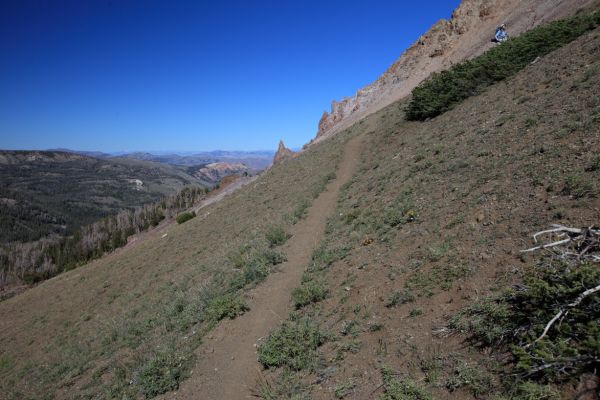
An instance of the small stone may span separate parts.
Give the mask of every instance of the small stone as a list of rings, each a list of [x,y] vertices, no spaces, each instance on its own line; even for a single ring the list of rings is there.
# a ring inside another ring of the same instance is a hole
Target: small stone
[[[352,289],[348,286],[347,286],[343,289],[346,291],[350,291]]]

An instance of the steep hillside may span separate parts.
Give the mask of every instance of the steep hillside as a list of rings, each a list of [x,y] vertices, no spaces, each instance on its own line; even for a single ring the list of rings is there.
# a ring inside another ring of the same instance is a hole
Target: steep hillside
[[[341,136],[265,173],[256,180],[220,201],[202,209],[197,217],[181,225],[171,225],[167,229],[150,231],[143,241],[137,241],[108,256],[72,271],[62,274],[0,304],[0,397],[10,399],[43,398],[135,398],[144,395],[150,397],[176,387],[190,372],[198,355],[195,351],[205,334],[222,318],[233,317],[245,310],[244,291],[261,282],[286,257],[271,247],[286,241],[286,231],[306,215],[307,208],[333,176],[344,137]]]
[[[600,30],[596,30],[528,67],[515,77],[494,86],[435,119],[420,124],[404,120],[405,103],[395,103],[359,122],[352,129],[366,137],[359,170],[343,191],[321,247],[308,266],[301,286],[291,294],[296,309],[285,323],[259,345],[259,360],[269,368],[256,389],[264,398],[433,399],[550,399],[597,398],[598,380],[593,374],[599,358],[594,344],[581,353],[578,340],[597,341],[598,298],[588,299],[586,314],[579,314],[579,339],[572,337],[558,347],[553,341],[577,328],[568,322],[550,331],[543,346],[523,348],[542,334],[544,326],[561,307],[550,283],[540,280],[552,270],[554,283],[569,291],[567,303],[598,283],[598,274],[580,275],[573,288],[569,288],[569,272],[558,272],[564,259],[557,261],[551,251],[524,254],[519,251],[533,246],[531,236],[555,223],[576,228],[598,226],[600,216]],[[526,303],[530,326],[510,325],[519,315],[498,298],[530,294],[533,281],[539,297]],[[300,331],[312,339],[294,345]],[[575,360],[597,360],[574,367],[568,363]]]
[[[585,298],[585,313],[575,305],[539,346],[520,346],[541,336],[545,321],[562,303],[598,283],[597,265],[584,267],[584,274],[559,269],[551,252],[520,253],[531,244],[531,235],[556,223],[576,228],[597,226],[600,215],[600,28],[596,28],[505,80],[460,103],[447,112],[425,122],[405,121],[406,102],[395,102],[265,172],[243,188],[201,210],[188,222],[154,231],[120,251],[49,280],[31,290],[0,303],[0,396],[7,399],[75,399],[94,398],[235,399],[253,396],[265,399],[508,399],[512,400],[594,398],[598,390],[598,296]],[[535,301],[517,312],[503,301],[537,291]],[[550,357],[559,368],[536,368]],[[547,272],[558,271],[550,283],[543,280]],[[530,325],[517,325],[527,313]],[[577,369],[563,363],[582,361]]]
[[[463,0],[449,20],[440,20],[423,35],[391,66],[373,83],[357,91],[354,96],[332,102],[331,111],[324,113],[319,123],[316,139],[317,141],[351,125],[367,115],[407,96],[413,88],[432,73],[445,69],[454,64],[476,56],[493,46],[491,40],[495,27],[505,22],[511,35],[515,36],[542,23],[574,13],[577,9],[593,4],[595,0],[535,0],[531,1],[509,0]]]
[[[89,224],[106,215],[114,214],[123,208],[131,208],[159,200],[163,196],[174,193],[185,185],[200,184],[199,180],[174,167],[156,163],[124,159],[104,160],[72,153],[60,152],[25,151],[0,151],[0,242],[36,240],[49,234],[71,234],[80,226]]]

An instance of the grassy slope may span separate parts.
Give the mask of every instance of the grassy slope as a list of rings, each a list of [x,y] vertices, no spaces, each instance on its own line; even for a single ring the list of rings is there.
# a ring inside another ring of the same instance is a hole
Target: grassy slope
[[[187,360],[195,346],[184,346],[188,342],[200,343],[202,331],[210,327],[200,323],[202,311],[195,307],[197,298],[211,295],[202,289],[217,276],[232,275],[233,265],[227,258],[242,245],[265,247],[265,233],[271,225],[289,227],[293,222],[293,215],[303,209],[324,186],[323,182],[335,169],[344,135],[335,140],[318,146],[267,172],[257,180],[217,203],[202,210],[199,216],[181,225],[171,227],[166,238],[156,235],[76,270],[63,274],[0,304],[0,397],[12,399],[37,398],[86,398],[93,395],[121,397],[138,394],[145,389],[128,383],[136,380],[141,369],[149,364],[161,348],[177,348]]]
[[[330,223],[325,247],[342,258],[323,270],[313,267],[307,277],[327,282],[328,298],[300,310],[291,317],[306,316],[333,336],[321,349],[321,367],[314,373],[284,374],[282,367],[271,372],[267,379],[280,384],[264,388],[265,398],[279,390],[286,395],[312,392],[309,398],[379,398],[387,390],[386,398],[426,399],[423,390],[438,398],[468,399],[488,397],[501,386],[502,376],[493,372],[505,362],[503,355],[482,353],[468,346],[460,336],[435,335],[459,309],[490,292],[517,282],[524,267],[535,259],[521,257],[519,250],[528,247],[532,233],[556,223],[579,227],[598,224],[599,210],[600,171],[589,167],[597,163],[600,152],[600,30],[596,29],[509,79],[466,101],[447,113],[423,124],[404,121],[405,104],[395,103],[354,126],[368,134],[360,169],[342,193],[337,211]],[[561,388],[565,398],[572,398],[575,382]],[[568,189],[567,181],[576,182],[581,191]],[[294,378],[305,385],[294,384]]]

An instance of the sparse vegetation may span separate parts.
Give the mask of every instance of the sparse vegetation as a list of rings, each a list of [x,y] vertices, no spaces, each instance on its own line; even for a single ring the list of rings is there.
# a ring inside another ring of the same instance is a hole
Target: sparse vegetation
[[[394,373],[394,371],[388,367],[384,367],[381,372],[382,374],[384,385],[384,395],[380,397],[380,400],[432,400],[432,395],[423,388],[417,384],[413,379],[403,378],[398,374]]]
[[[479,366],[475,366],[464,364],[457,367],[454,371],[453,375],[446,381],[446,386],[451,392],[459,388],[465,388],[477,398],[479,398],[483,395],[488,394],[493,389],[493,385],[491,377],[486,371]]]
[[[409,291],[405,289],[401,291],[399,290],[394,291],[390,296],[387,303],[386,302],[386,307],[391,308],[403,304],[409,303],[414,301],[415,299],[414,295]]]
[[[460,264],[458,265],[448,265],[434,266],[429,272],[421,271],[417,271],[408,277],[406,284],[406,288],[410,293],[414,292],[419,296],[425,296],[429,297],[433,295],[437,289],[448,290],[452,287],[454,281],[467,277],[472,273],[473,269],[467,265]],[[435,260],[439,260],[438,255],[441,259],[441,254],[445,254],[446,250],[439,250],[439,248],[435,248]],[[432,251],[430,247],[430,255],[429,260],[433,261],[431,254]]]
[[[342,399],[352,392],[356,385],[355,384],[352,380],[348,380],[336,386],[334,393],[335,397],[339,399]]]
[[[581,35],[597,27],[600,23],[600,11],[592,14],[583,13],[563,20],[548,23],[533,29],[499,46],[493,48],[477,58],[458,64],[447,70],[433,75],[414,89],[412,93],[412,98],[408,106],[406,117],[410,120],[423,120],[434,117],[445,112],[461,101],[482,91],[490,85],[514,75],[538,57],[542,56],[574,40]]]
[[[593,197],[597,194],[591,182],[585,180],[582,176],[576,175],[571,175],[566,179],[562,194],[569,195],[576,199],[587,197]]]

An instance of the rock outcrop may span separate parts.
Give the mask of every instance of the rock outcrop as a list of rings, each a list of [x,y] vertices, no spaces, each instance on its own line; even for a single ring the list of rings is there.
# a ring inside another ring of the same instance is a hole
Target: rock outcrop
[[[248,174],[252,172],[247,166],[241,163],[231,163],[218,162],[214,163],[211,163],[204,166],[188,168],[188,172],[193,176],[202,182],[210,186],[215,184],[222,180],[225,177],[233,175],[241,175]]]
[[[357,91],[355,96],[332,102],[331,111],[323,114],[319,122],[317,135],[313,142],[318,141],[348,126],[362,118],[408,95],[412,89],[432,73],[445,69],[454,64],[479,55],[492,46],[491,40],[495,27],[506,22],[510,35],[517,35],[541,23],[573,14],[577,9],[593,4],[595,0],[463,0],[453,13],[450,20],[440,20],[435,24],[409,48],[373,83]]]
[[[280,140],[277,151],[274,157],[273,161],[273,165],[275,165],[283,161],[292,157],[295,153],[291,150],[285,147],[283,140]]]

